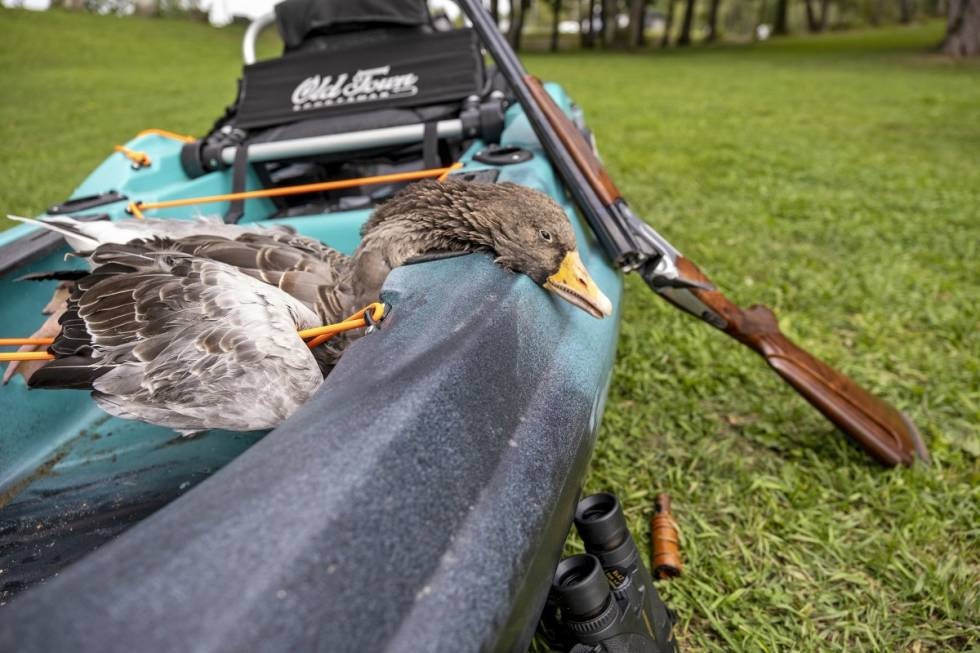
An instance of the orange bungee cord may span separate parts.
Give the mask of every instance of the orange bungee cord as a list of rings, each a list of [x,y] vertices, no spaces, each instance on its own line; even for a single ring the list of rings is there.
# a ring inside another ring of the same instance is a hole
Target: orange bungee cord
[[[385,316],[388,310],[383,303],[374,302],[356,312],[340,322],[298,331],[299,337],[307,342],[308,347],[312,349],[322,344],[340,333],[355,329],[376,326]],[[20,352],[0,353],[0,362],[47,360],[53,360],[55,356],[45,351],[35,352]],[[55,338],[1,338],[0,346],[35,345],[51,345]]]
[[[165,138],[185,143],[193,142],[197,140],[194,136],[180,134],[167,130],[156,128],[149,128],[139,132],[136,136],[137,138],[149,135],[156,135]]]
[[[123,145],[116,145],[113,150],[120,153],[132,162],[134,168],[139,169],[151,166],[152,160],[146,152],[131,149]],[[154,128],[150,128],[139,132],[136,136],[137,138],[150,135],[156,135],[165,138],[185,143],[192,142],[196,140],[193,136],[179,134],[166,130]]]
[[[133,150],[123,145],[116,145],[114,148],[115,151],[121,153],[132,162],[134,168],[150,167],[152,161],[149,156],[145,152]]]
[[[278,188],[265,189],[191,198],[184,198],[154,202],[145,202],[136,201],[129,204],[126,210],[136,218],[143,219],[145,210],[186,206],[207,203],[286,196],[306,193],[345,189],[359,186],[434,178],[443,181],[450,174],[464,165],[459,161],[450,166],[416,171],[396,173],[358,178],[322,182]]]

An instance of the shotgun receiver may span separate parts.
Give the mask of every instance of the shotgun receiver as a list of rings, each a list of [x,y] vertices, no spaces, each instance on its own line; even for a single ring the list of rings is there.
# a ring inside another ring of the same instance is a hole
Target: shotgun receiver
[[[552,100],[539,81],[527,73],[478,0],[459,0],[459,5],[468,16],[524,110],[535,133],[610,258],[625,271],[637,271],[653,291],[673,305],[710,324],[760,354],[779,375],[835,425],[884,465],[912,464],[917,458],[928,462],[928,451],[916,428],[903,413],[796,345],[780,331],[775,315],[768,308],[756,305],[744,310],[725,297],[699,268],[644,222],[634,215],[581,132]]]

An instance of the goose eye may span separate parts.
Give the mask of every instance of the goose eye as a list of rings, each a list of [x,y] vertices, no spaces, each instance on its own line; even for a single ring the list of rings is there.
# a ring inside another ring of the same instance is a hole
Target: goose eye
[[[539,232],[542,239],[549,242],[553,239],[551,233],[545,230],[542,230]]]

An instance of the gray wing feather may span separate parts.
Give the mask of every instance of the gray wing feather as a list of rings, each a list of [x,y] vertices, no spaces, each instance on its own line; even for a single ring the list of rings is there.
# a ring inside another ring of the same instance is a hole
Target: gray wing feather
[[[80,222],[68,216],[50,216],[38,221],[22,219],[65,235],[76,250],[91,250],[99,244],[136,244],[148,250],[170,249],[223,262],[239,268],[256,278],[281,288],[316,310],[324,322],[338,321],[352,309],[353,294],[350,288],[350,258],[317,240],[296,234],[294,229],[286,225],[232,225],[223,223],[219,218],[202,217],[196,220],[174,220],[158,219]],[[286,273],[308,273],[312,276],[286,275]]]
[[[86,290],[79,300],[79,313],[91,335],[96,364],[112,368],[92,382],[94,399],[109,413],[187,431],[217,428],[240,430],[273,428],[293,413],[320,385],[323,376],[310,350],[294,332],[317,324],[319,319],[308,307],[276,288],[255,279],[226,264],[173,252],[146,252],[118,251],[118,257],[100,247],[100,259],[106,262],[124,261],[131,266],[141,259],[138,270],[109,277]]]

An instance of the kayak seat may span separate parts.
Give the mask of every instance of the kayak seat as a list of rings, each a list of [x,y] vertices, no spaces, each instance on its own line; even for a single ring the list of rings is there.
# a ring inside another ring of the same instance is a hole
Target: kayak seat
[[[316,3],[309,0],[287,0],[276,6],[276,23],[285,48],[281,57],[245,65],[237,98],[205,137],[186,146],[181,158],[186,172],[193,177],[219,167],[234,167],[232,191],[244,190],[245,166],[251,166],[265,188],[417,170],[448,165],[460,156],[468,139],[479,137],[493,142],[500,130],[488,129],[478,134],[438,130],[439,122],[458,119],[466,106],[490,97],[491,88],[476,35],[471,29],[435,30],[427,11],[423,16],[418,3]],[[403,184],[339,190],[315,197],[308,196],[276,198],[277,217],[371,206],[399,189]],[[290,148],[304,139],[372,130],[425,125],[411,138],[381,135],[339,151],[335,148],[310,154],[310,148]],[[268,156],[250,158],[245,147],[287,142],[271,161]]]

